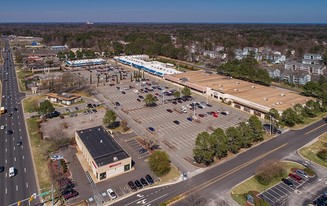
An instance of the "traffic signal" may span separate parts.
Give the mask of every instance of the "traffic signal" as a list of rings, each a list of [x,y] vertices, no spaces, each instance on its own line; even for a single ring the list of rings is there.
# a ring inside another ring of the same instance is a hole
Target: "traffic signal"
[[[36,198],[36,193],[32,194],[30,198],[29,197],[29,202],[30,202]]]
[[[21,201],[18,201],[17,204],[17,206],[20,206],[21,205]]]

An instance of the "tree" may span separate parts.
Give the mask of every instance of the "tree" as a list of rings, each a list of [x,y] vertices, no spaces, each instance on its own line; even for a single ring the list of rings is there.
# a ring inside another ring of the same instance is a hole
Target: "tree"
[[[280,120],[280,116],[278,111],[274,108],[270,109],[270,110],[266,117],[268,120],[270,117],[270,116],[275,119],[278,120]]]
[[[109,126],[110,126],[116,121],[117,117],[117,116],[114,111],[110,110],[107,110],[105,114],[103,119],[103,123],[108,125]]]
[[[253,140],[256,141],[261,141],[263,140],[263,136],[264,132],[261,121],[259,120],[257,116],[254,115],[250,117],[248,123],[249,121],[249,125],[252,130],[253,134]]]
[[[246,148],[251,147],[254,137],[252,128],[247,124],[245,122],[241,122],[239,126],[238,127],[239,130],[241,134],[241,146],[242,148]]]
[[[198,134],[195,143],[195,147],[193,150],[193,152],[194,160],[199,163],[204,163],[205,165],[209,165],[213,162],[214,154],[210,144],[210,136],[207,132],[203,132]]]
[[[161,176],[169,172],[171,168],[170,163],[169,157],[167,153],[163,151],[156,151],[152,153],[149,159],[149,164],[150,168],[157,176]]]
[[[173,94],[175,98],[179,98],[180,96],[180,92],[179,91],[175,91]]]
[[[297,123],[302,123],[303,121],[299,117],[295,111],[291,108],[289,108],[285,110],[282,115],[282,122],[287,126],[292,127]]]
[[[55,109],[52,104],[49,100],[44,100],[46,101],[41,102],[39,108],[38,107],[38,112],[43,115],[48,114],[55,111]]]
[[[184,87],[181,91],[181,93],[185,96],[191,96],[191,92],[190,88],[186,87]]]
[[[228,141],[229,151],[235,154],[239,152],[238,151],[241,147],[242,144],[241,139],[241,134],[239,130],[237,128],[233,127],[228,127],[226,131],[226,135],[228,139]]]
[[[145,98],[144,97],[144,101],[147,107],[150,106],[155,106],[155,104],[158,100],[156,97],[151,94],[147,94]]]
[[[217,128],[210,136],[209,142],[210,140],[210,145],[213,151],[215,156],[220,159],[227,156],[228,148],[228,140],[226,135],[223,129],[219,128]]]

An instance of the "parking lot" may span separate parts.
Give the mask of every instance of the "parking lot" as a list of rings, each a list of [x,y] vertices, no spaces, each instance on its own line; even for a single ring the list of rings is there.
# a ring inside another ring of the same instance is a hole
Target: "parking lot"
[[[130,76],[133,70],[124,72],[125,77],[117,83],[114,78],[110,78],[110,83],[105,81],[104,79],[100,79],[100,83],[96,85],[96,90],[104,96],[114,106],[129,115],[144,131],[143,135],[154,139],[165,145],[169,148],[168,153],[174,153],[174,156],[178,156],[182,159],[187,159],[189,163],[193,161],[193,157],[192,153],[196,137],[199,133],[204,131],[211,132],[218,127],[224,129],[239,124],[240,122],[247,121],[250,115],[241,111],[232,108],[226,105],[196,94],[192,94],[192,99],[184,100],[180,98],[176,99],[173,95],[173,91],[181,91],[182,88],[178,86],[153,77],[151,75],[145,74],[144,80],[139,82],[132,82]],[[153,107],[145,107],[145,102],[143,101],[147,94],[151,94],[157,97],[158,101],[156,102],[157,106]],[[197,105],[193,107],[190,105],[194,102],[198,103],[202,102],[202,106]],[[92,72],[93,79],[96,79],[96,73]],[[87,72],[83,74],[87,77],[91,74]],[[228,114],[222,115],[225,110]],[[118,73],[111,70],[110,73]],[[185,108],[183,113],[180,109]],[[217,114],[215,117],[213,113]]]
[[[298,192],[298,190],[297,189],[308,181],[308,179],[306,178],[302,178],[301,182],[296,181],[290,178],[286,178],[289,180],[293,183],[293,186],[290,186],[281,181],[282,182],[280,182],[274,186],[263,192],[258,195],[260,197],[266,201],[272,206],[278,206],[283,205],[283,203],[290,194],[294,192]]]

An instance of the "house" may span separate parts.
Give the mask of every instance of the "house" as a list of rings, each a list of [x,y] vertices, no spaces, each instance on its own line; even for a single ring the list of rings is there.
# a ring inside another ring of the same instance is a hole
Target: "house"
[[[203,52],[203,55],[208,57],[212,59],[215,59],[220,57],[220,55],[218,51],[214,51],[206,50]]]
[[[53,93],[50,93],[46,94],[46,99],[50,101],[51,102],[55,103],[59,103],[67,105],[70,105],[79,101],[81,101],[81,96],[73,94],[62,93],[62,94]]]
[[[300,70],[305,71],[312,75],[323,75],[326,68],[326,66],[324,65],[306,64],[295,62],[289,62],[285,63],[285,69],[288,70],[295,71]]]
[[[320,54],[307,53],[305,54],[304,55],[302,61],[303,64],[307,64],[318,65],[322,64],[322,55]]]

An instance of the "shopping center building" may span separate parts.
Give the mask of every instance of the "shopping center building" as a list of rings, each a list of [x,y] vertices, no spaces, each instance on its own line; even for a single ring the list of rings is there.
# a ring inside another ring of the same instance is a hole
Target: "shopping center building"
[[[101,125],[96,127],[90,128],[78,131],[75,132],[75,139],[79,149],[83,154],[88,164],[91,168],[94,176],[98,181],[104,180],[118,175],[122,174],[131,170],[132,162],[131,158],[123,149],[108,133]]]
[[[305,103],[314,98],[302,96],[295,92],[277,87],[269,87],[221,75],[210,73],[201,70],[199,71],[194,71],[177,74],[165,75],[164,79],[180,85],[186,86],[192,89],[208,96],[208,98],[212,98],[229,104],[234,107],[252,114],[254,114],[262,118],[273,108],[277,110],[281,115],[284,110],[292,107],[297,104],[305,105]]]

